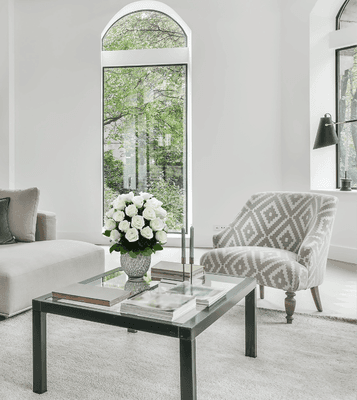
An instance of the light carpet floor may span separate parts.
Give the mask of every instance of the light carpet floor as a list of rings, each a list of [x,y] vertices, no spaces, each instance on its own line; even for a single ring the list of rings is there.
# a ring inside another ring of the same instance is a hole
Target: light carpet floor
[[[286,325],[284,315],[280,311],[258,310],[258,358],[244,357],[244,307],[237,305],[197,338],[197,379],[199,400],[356,400],[356,378],[357,374],[356,359],[356,324],[297,314],[292,325]],[[0,322],[0,400],[75,400],[180,400],[179,377],[179,343],[177,339],[140,332],[134,334],[128,333],[125,329],[52,315],[48,315],[48,392],[40,395],[32,393],[32,344],[30,311]]]

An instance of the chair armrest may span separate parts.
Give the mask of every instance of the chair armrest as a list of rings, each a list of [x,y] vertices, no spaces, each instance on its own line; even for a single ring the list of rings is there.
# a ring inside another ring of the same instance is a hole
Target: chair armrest
[[[323,246],[324,242],[321,237],[313,235],[308,235],[302,243],[298,252],[298,256],[297,261],[308,269],[309,269],[318,263],[318,260],[325,256],[327,259],[328,243]]]
[[[306,236],[303,241],[298,252],[297,261],[308,269],[308,287],[312,287],[317,286],[322,283],[325,271],[330,243],[337,208],[338,198],[331,196],[324,196],[323,201],[310,232]]]
[[[37,214],[36,232],[35,237],[35,241],[53,240],[57,239],[56,238],[56,214],[52,212],[44,211],[38,211]]]
[[[216,248],[223,247],[227,247],[226,240],[227,236],[230,236],[230,234],[233,228],[230,225],[225,228],[225,229],[213,236],[212,241],[213,239],[213,247]]]
[[[226,228],[217,234],[213,236],[213,247],[215,248],[228,247],[243,246],[248,244],[243,243],[240,238],[237,232],[241,231],[244,227],[244,220],[246,216],[249,212],[249,206],[246,204],[238,214],[237,214],[233,222],[229,224]]]

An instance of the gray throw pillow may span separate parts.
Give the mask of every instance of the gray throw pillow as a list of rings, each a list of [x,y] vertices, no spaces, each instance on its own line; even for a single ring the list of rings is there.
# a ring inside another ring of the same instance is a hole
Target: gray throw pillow
[[[8,222],[8,211],[10,200],[9,196],[6,198],[0,198],[0,245],[3,244],[9,244],[16,243],[16,241],[10,230]]]
[[[8,197],[11,199],[9,204],[8,219],[10,230],[15,237],[17,241],[26,242],[35,242],[35,236],[37,217],[37,213],[39,201],[39,189],[35,187],[23,190],[8,190],[0,189],[0,198]]]

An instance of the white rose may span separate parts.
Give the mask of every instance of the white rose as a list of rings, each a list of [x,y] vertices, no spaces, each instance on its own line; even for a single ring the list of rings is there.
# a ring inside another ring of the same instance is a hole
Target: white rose
[[[150,226],[154,231],[159,231],[163,230],[164,226],[164,222],[159,218],[156,218],[152,220],[151,219]]]
[[[167,225],[165,223],[164,226],[163,230],[166,232],[168,232],[168,230],[169,230]]]
[[[145,200],[151,199],[150,198],[154,195],[145,192],[140,192],[140,196]]]
[[[131,228],[126,232],[125,237],[129,242],[134,242],[138,240],[139,239],[138,230],[135,228]]]
[[[143,212],[143,217],[148,220],[152,220],[156,218],[156,214],[154,209],[150,207],[147,207]]]
[[[122,197],[125,201],[129,202],[133,202],[132,201],[134,197],[134,193],[132,192],[131,192],[127,194],[123,194]]]
[[[134,217],[132,216],[137,215],[138,211],[137,207],[133,204],[130,205],[125,208],[125,213],[130,217]]]
[[[112,230],[116,228],[116,222],[112,219],[108,219],[105,223],[105,228],[108,230]]]
[[[122,211],[118,211],[113,214],[113,219],[117,222],[123,221],[123,220],[125,216],[124,212]]]
[[[124,232],[128,232],[127,231],[130,227],[130,225],[128,221],[126,220],[124,220],[120,222],[118,227],[119,229],[120,230]]]
[[[166,243],[167,241],[167,236],[166,232],[162,231],[158,231],[157,233],[156,231],[155,238],[161,243]]]
[[[144,238],[149,239],[153,238],[153,233],[152,229],[148,226],[146,227],[141,230],[141,234]]]
[[[142,196],[135,196],[132,201],[134,205],[138,208],[141,208],[143,205],[144,200]]]
[[[161,218],[165,218],[167,215],[167,211],[165,210],[161,207],[160,207],[156,209],[155,208],[156,215]]]
[[[144,218],[141,216],[137,215],[132,217],[131,226],[137,229],[142,229],[145,224]]]
[[[125,207],[125,202],[122,198],[121,199],[119,195],[118,198],[117,198],[112,202],[112,206],[113,204],[114,209],[119,210],[123,210]]]
[[[112,230],[110,236],[110,238],[111,240],[116,242],[117,241],[120,239],[120,235],[119,231],[115,229],[116,230]]]
[[[110,218],[112,217],[115,210],[113,209],[115,208],[113,208],[109,209],[109,210],[106,214],[107,217]]]
[[[160,207],[163,203],[155,198],[150,198],[152,199],[147,200],[144,206],[145,207],[150,207],[154,209],[156,209]]]

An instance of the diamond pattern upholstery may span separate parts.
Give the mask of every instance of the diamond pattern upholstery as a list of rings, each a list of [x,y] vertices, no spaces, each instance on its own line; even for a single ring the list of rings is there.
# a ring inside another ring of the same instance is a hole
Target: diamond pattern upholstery
[[[250,198],[232,223],[224,230],[213,237],[214,249],[207,252],[201,257],[200,264],[204,266],[207,272],[220,273],[243,277],[255,277],[258,284],[290,291],[302,290],[320,285],[323,281],[331,235],[338,202],[337,197],[310,193],[278,192],[262,192],[254,195]]]

